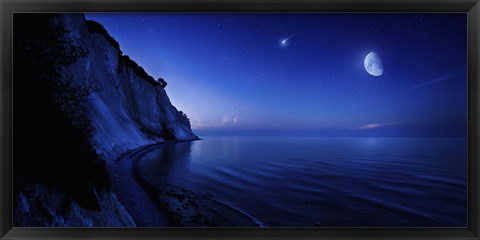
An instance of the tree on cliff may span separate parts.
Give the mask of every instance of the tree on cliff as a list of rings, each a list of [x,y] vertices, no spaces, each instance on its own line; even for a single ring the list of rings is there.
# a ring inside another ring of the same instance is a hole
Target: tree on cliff
[[[167,86],[167,82],[162,78],[158,78],[157,81],[160,85],[161,87],[165,88]]]

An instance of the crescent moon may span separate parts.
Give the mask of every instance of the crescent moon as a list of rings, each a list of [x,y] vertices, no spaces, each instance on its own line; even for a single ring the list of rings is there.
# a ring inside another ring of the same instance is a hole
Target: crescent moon
[[[382,62],[379,56],[374,52],[371,52],[365,57],[364,64],[365,69],[370,75],[375,76],[380,76],[382,75],[384,70]]]

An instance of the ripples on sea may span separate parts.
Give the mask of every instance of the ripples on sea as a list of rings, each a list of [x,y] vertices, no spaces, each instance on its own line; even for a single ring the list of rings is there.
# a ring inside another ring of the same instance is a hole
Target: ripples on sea
[[[235,207],[253,216],[269,226],[278,227],[309,227],[313,226],[328,227],[466,227],[467,215],[467,144],[464,138],[372,138],[258,137],[207,137],[200,141],[180,143],[157,149],[146,156],[141,163],[141,170],[147,181],[161,189],[163,184],[173,184],[206,195]]]

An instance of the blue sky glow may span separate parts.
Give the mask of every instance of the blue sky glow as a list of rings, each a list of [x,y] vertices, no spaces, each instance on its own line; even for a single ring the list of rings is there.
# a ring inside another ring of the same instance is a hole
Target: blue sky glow
[[[191,120],[192,127],[198,134],[289,134],[337,136],[465,136],[467,117],[467,45],[466,14],[461,13],[359,14],[268,14],[178,13],[158,14],[96,13],[85,15],[90,19],[101,23],[120,44],[121,49],[155,78],[162,77],[169,83],[166,90],[174,106],[186,113]],[[367,73],[363,64],[366,55],[374,51],[382,60],[384,71],[381,76],[376,77]]]

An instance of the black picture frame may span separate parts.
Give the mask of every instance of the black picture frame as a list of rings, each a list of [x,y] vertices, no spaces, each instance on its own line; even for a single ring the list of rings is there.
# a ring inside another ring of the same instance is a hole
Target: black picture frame
[[[139,1],[127,0],[106,0],[100,1],[84,0],[0,0],[1,24],[1,62],[0,66],[1,78],[0,116],[1,126],[0,203],[1,207],[0,222],[0,239],[177,239],[264,239],[417,239],[480,239],[479,176],[480,169],[479,160],[479,124],[480,80],[479,75],[480,63],[479,59],[480,43],[480,0],[310,0],[256,0],[143,0]],[[468,16],[468,134],[468,228],[269,228],[265,229],[257,228],[86,228],[17,228],[12,226],[12,97],[12,15],[16,12],[466,12]]]

